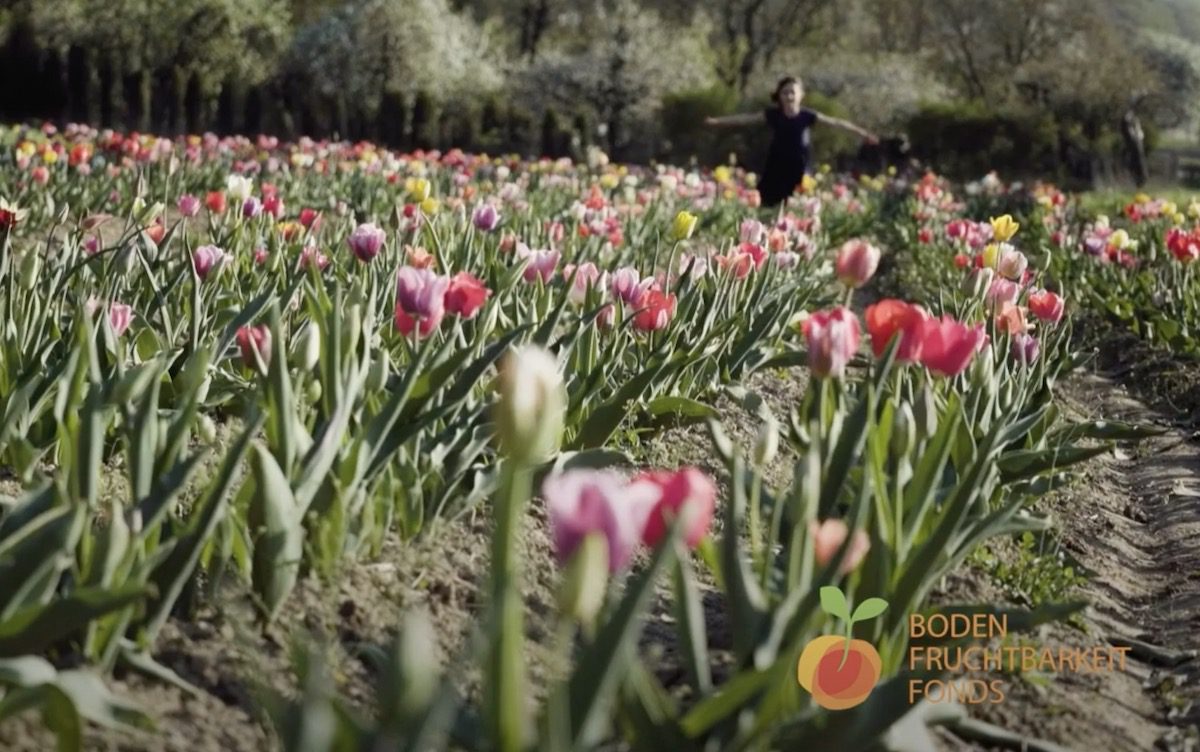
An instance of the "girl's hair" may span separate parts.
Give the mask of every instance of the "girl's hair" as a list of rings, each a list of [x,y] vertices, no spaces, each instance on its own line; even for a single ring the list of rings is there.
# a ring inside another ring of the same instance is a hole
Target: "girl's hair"
[[[798,84],[803,88],[803,83],[800,78],[792,76],[786,76],[780,79],[771,97],[771,101],[777,104],[779,103],[780,95],[785,88],[793,84]]]

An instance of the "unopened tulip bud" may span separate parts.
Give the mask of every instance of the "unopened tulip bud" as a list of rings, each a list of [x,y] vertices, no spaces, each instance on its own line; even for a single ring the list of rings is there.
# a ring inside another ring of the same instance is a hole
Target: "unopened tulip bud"
[[[937,430],[939,414],[936,401],[932,391],[927,384],[917,396],[914,406],[913,415],[917,440],[923,440],[932,436]]]
[[[312,370],[319,360],[321,343],[319,329],[315,323],[310,323],[305,329],[296,345],[295,352],[295,361],[302,370]]]
[[[908,402],[904,402],[895,413],[893,423],[891,437],[891,448],[893,453],[898,456],[905,456],[916,443],[917,437],[917,431],[916,420],[912,408]]]
[[[380,350],[377,358],[373,359],[368,373],[367,388],[370,391],[377,391],[382,390],[386,383],[390,369],[390,360],[386,351]]]
[[[202,442],[206,444],[214,444],[217,434],[216,426],[212,418],[206,415],[201,415],[198,420],[198,434]]]
[[[28,290],[32,290],[36,285],[40,275],[41,267],[41,258],[39,253],[35,250],[30,250],[24,256],[21,261],[20,270],[20,283],[23,289]]]
[[[305,394],[310,404],[315,404],[322,396],[323,391],[320,381],[314,380],[308,383]]]
[[[609,574],[608,557],[608,544],[604,536],[598,533],[593,533],[586,536],[573,553],[565,569],[559,596],[559,605],[561,612],[587,628],[591,625],[603,604]]]
[[[760,428],[754,449],[754,463],[761,467],[771,463],[777,454],[779,438],[779,431],[777,422],[773,417],[769,416]]]
[[[525,346],[509,354],[501,365],[498,382],[499,396],[495,409],[495,421],[502,450],[510,457],[524,463],[538,463],[549,459],[559,448],[563,429],[566,395],[561,372],[555,359],[548,351],[536,346]]]

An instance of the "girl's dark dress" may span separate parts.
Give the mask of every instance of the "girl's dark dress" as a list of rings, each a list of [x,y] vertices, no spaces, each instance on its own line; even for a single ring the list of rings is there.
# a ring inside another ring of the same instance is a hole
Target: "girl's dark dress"
[[[765,109],[765,119],[773,134],[759,190],[762,206],[776,206],[791,195],[804,176],[808,163],[811,127],[817,120],[817,114],[812,110],[803,107],[796,116],[788,118],[778,106]]]

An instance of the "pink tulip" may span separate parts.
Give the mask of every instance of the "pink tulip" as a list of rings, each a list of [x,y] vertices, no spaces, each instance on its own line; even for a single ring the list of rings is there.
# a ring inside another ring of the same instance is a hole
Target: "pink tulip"
[[[841,519],[827,519],[822,524],[814,520],[809,522],[809,530],[814,546],[814,557],[818,566],[824,567],[831,563],[837,552],[845,542],[849,532],[847,524]],[[840,575],[848,574],[860,565],[870,548],[870,540],[863,530],[856,530],[838,571]]]
[[[531,282],[539,278],[542,282],[548,282],[553,276],[561,255],[558,251],[550,250],[541,250],[537,251],[528,251],[524,257],[528,262],[523,274],[524,281]]]
[[[713,481],[704,473],[696,468],[688,467],[673,472],[665,471],[653,471],[640,474],[633,480],[632,487],[653,489],[649,496],[656,501],[646,521],[642,537],[647,546],[654,547],[661,541],[676,516],[682,517],[684,539],[689,547],[696,547],[707,533],[713,517],[717,492]]]
[[[859,348],[861,334],[858,320],[855,314],[845,307],[839,307],[832,310],[814,313],[805,320],[803,327],[809,353],[809,366],[814,375],[820,378],[828,377],[843,378],[846,367]]]
[[[605,287],[607,282],[607,273],[602,273],[594,263],[586,262],[580,266],[568,265],[564,266],[563,271],[564,279],[569,279],[574,272],[574,277],[571,288],[568,293],[568,298],[573,304],[581,305],[585,302],[589,288],[601,289]]]
[[[848,287],[855,288],[862,287],[874,274],[878,266],[881,254],[879,250],[865,241],[858,239],[853,239],[844,243],[839,251],[836,261],[836,274],[839,280]]]
[[[613,295],[631,307],[637,307],[640,303],[645,290],[641,285],[640,273],[634,268],[630,267],[623,267],[612,274],[611,281],[611,290]]]
[[[607,542],[609,571],[616,572],[627,566],[640,539],[647,515],[658,497],[657,489],[649,487],[633,488],[616,472],[599,470],[575,470],[549,476],[543,483],[542,492],[546,502],[550,526],[558,562],[565,564],[588,534],[600,533]]]
[[[992,283],[986,294],[986,299],[997,309],[1002,308],[1005,303],[1015,304],[1020,292],[1020,286],[1015,282],[1001,278],[997,278]]]
[[[757,220],[753,219],[745,219],[740,226],[740,242],[758,245],[762,245],[766,241],[767,233],[765,225]]]
[[[195,217],[199,212],[201,205],[200,198],[190,194],[185,194],[178,199],[177,208],[183,216],[188,218]]]
[[[276,219],[280,218],[284,214],[285,208],[283,201],[278,195],[274,194],[265,197],[262,203],[262,208],[263,212]]]
[[[1019,363],[1026,366],[1031,365],[1036,362],[1040,351],[1040,346],[1038,340],[1029,334],[1021,333],[1012,336],[1011,352],[1014,359]]]
[[[930,319],[920,324],[919,333],[921,342],[920,355],[920,362],[935,373],[949,377],[955,376],[963,371],[977,352],[983,347],[987,340],[982,324],[971,327],[961,323],[948,316],[944,316],[939,319]]]
[[[130,306],[122,303],[111,303],[109,309],[109,322],[114,334],[118,337],[122,336],[130,326],[132,318],[132,310]]]
[[[222,249],[211,245],[207,245],[197,248],[193,253],[193,262],[196,273],[202,281],[207,279],[212,272],[217,269],[224,263],[228,256]]]
[[[365,223],[359,225],[348,238],[348,243],[353,253],[360,261],[365,263],[370,261],[381,251],[385,238],[385,232],[373,223]]]

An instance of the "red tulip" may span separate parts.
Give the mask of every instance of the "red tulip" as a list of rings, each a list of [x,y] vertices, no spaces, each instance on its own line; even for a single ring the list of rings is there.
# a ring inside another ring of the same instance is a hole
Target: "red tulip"
[[[1063,316],[1065,305],[1063,299],[1055,293],[1047,291],[1041,291],[1029,294],[1028,302],[1030,311],[1040,320],[1055,323],[1059,322]]]
[[[318,230],[321,222],[321,214],[312,208],[303,208],[299,215],[299,223],[314,233]]]
[[[921,306],[893,299],[886,299],[867,307],[865,315],[867,328],[871,338],[872,349],[876,357],[881,357],[892,339],[897,333],[901,333],[901,342],[896,358],[902,362],[914,362],[919,358],[921,346],[920,325],[931,317]]]
[[[472,318],[483,305],[490,295],[490,291],[483,282],[468,272],[460,272],[450,279],[444,298],[446,310],[463,318]]]
[[[665,294],[656,289],[651,289],[644,294],[640,302],[642,309],[634,318],[634,327],[641,331],[657,331],[665,328],[669,323],[675,311],[676,299],[675,294]]]
[[[271,352],[271,332],[267,325],[251,326],[246,325],[239,328],[236,334],[236,338],[241,354],[243,362],[246,366],[253,368],[259,368],[255,356],[256,352],[264,367],[269,367]]]
[[[921,347],[920,362],[935,373],[950,377],[958,375],[967,367],[974,355],[986,343],[986,336],[981,325],[970,327],[955,320],[947,315],[939,319],[931,319],[921,324],[920,329]]]
[[[654,547],[661,541],[676,516],[683,516],[684,535],[687,545],[694,548],[706,535],[712,520],[716,497],[716,487],[708,476],[696,468],[684,468],[674,472],[664,471],[646,472],[636,477],[631,485],[631,489],[655,487],[658,494],[658,500],[646,521],[642,539],[647,546]]]
[[[205,201],[205,205],[211,213],[218,214],[225,213],[227,206],[226,195],[221,191],[212,191],[207,194]]]

